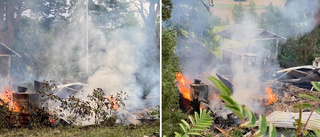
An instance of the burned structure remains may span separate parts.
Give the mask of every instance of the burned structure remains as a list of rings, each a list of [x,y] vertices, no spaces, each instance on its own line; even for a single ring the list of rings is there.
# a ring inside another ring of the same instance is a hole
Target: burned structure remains
[[[276,40],[275,51],[275,58],[278,54],[278,45],[280,40],[285,40],[286,38],[266,30],[249,26],[241,25],[238,24],[216,33],[222,37],[221,42],[221,60],[225,63],[232,64],[238,62],[246,63],[249,65],[261,65],[261,64],[265,65],[271,56],[271,51],[264,48],[256,45],[255,46],[255,42],[259,41],[272,40]]]
[[[0,42],[0,67],[1,65],[0,72],[0,80],[3,81],[9,81],[10,75],[11,58],[14,57],[21,57],[20,55],[4,44]]]

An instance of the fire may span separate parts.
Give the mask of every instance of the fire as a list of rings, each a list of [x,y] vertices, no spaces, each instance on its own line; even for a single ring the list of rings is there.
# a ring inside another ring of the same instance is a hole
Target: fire
[[[108,101],[112,102],[111,103],[111,107],[116,110],[120,109],[119,108],[119,104],[118,106],[116,99],[111,95],[112,96],[108,95],[107,96]]]
[[[181,72],[179,72],[175,74],[176,80],[178,81],[179,85],[179,89],[180,93],[184,96],[183,97],[189,100],[191,100],[191,97],[189,84],[193,83],[192,82],[186,79],[185,76],[183,76]]]
[[[276,95],[272,93],[272,89],[268,87],[267,86],[265,90],[268,96],[268,103],[265,103],[265,105],[269,105],[273,103],[277,102],[277,100]]]
[[[15,102],[13,102],[13,96],[14,90],[12,88],[13,82],[11,78],[11,84],[8,86],[3,90],[2,91],[2,95],[1,93],[0,99],[2,99],[4,103],[9,104],[9,110],[11,110],[15,112],[19,112],[20,110],[20,108],[19,108],[17,103]]]
[[[222,99],[215,93],[214,94],[213,92],[214,98],[218,99]]]
[[[11,86],[7,86],[2,92],[2,93],[0,97],[4,102],[5,103],[11,103],[13,98],[13,95],[12,95],[14,91],[13,91]]]

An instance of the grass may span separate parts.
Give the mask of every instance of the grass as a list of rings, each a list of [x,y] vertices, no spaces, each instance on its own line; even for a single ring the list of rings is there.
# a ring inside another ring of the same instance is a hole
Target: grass
[[[160,123],[158,122],[154,122],[156,123],[148,124],[132,125],[124,126],[104,127],[106,126],[90,126],[82,127],[76,126],[62,127],[52,128],[48,127],[39,129],[34,129],[30,130],[26,128],[19,128],[8,130],[7,129],[0,131],[1,132],[0,136],[3,137],[11,137],[15,136],[24,137],[28,136],[29,137],[41,136],[47,137],[45,136],[64,137],[99,137],[103,136],[114,137],[141,137],[145,135],[147,136],[151,136],[154,132],[156,132],[160,133]]]

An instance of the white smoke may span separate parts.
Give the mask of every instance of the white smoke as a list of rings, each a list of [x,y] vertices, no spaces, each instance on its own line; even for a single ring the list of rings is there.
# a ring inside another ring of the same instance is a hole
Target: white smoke
[[[178,35],[178,49],[177,53],[180,58],[179,62],[183,69],[183,73],[189,78],[200,78],[208,84],[212,83],[205,79],[205,75],[211,75],[215,73],[221,74],[227,72],[232,72],[231,80],[234,85],[233,90],[234,90],[233,95],[234,99],[240,103],[248,106],[256,112],[259,107],[257,99],[257,95],[261,94],[264,90],[264,86],[261,81],[262,73],[265,69],[259,64],[255,67],[251,67],[246,63],[237,62],[229,66],[212,57],[210,58],[206,52],[201,52],[204,54],[198,54],[198,50],[191,46],[199,45],[197,46],[202,48],[203,44],[195,43],[190,43],[194,38],[191,36],[187,37]],[[317,0],[303,1],[296,0],[285,6],[285,8],[277,7],[280,11],[277,16],[286,19],[281,22],[276,20],[269,26],[265,29],[276,34],[283,34],[284,37],[288,37],[294,35],[303,35],[313,30],[317,22],[317,14],[319,10],[319,4]],[[213,18],[214,13],[204,12],[199,12],[203,9],[206,9],[204,5],[197,5],[197,7],[189,7],[189,5],[195,5],[196,1],[173,1],[174,5],[172,11],[172,17],[169,21],[165,23],[176,27],[183,30],[187,31],[187,34],[192,34],[203,29],[213,25],[214,24],[204,24],[208,19]],[[271,50],[271,53],[275,53],[274,50],[275,46],[271,45],[271,42],[233,42],[234,47],[257,46]],[[249,15],[245,14],[243,22],[244,26],[255,28],[259,28],[259,17],[256,19]],[[257,57],[263,57],[267,54],[258,49],[250,51],[252,53],[257,54]],[[245,32],[241,32],[243,35],[256,33],[250,30]],[[284,24],[282,29],[277,28],[280,23],[290,23],[292,24]],[[189,11],[193,8],[198,11],[197,14],[193,14]],[[276,67],[278,66],[277,61],[273,61],[272,66]],[[188,51],[189,54],[185,54],[181,53],[181,50]],[[300,19],[300,23],[294,25],[293,22],[294,22]],[[256,61],[261,62],[265,58],[261,58]],[[216,104],[213,100],[212,107]],[[201,33],[197,36],[201,38]],[[219,45],[226,44],[226,40],[225,43],[221,43]],[[291,25],[296,27],[287,27]],[[205,72],[207,73],[203,76],[201,76]],[[182,32],[182,34],[186,34],[186,32]],[[190,24],[189,26],[185,24]]]
[[[92,93],[95,89],[100,88],[104,90],[106,95],[115,95],[121,91],[126,92],[128,96],[128,100],[124,101],[125,107],[120,109],[119,115],[123,116],[121,111],[128,112],[138,111],[148,107],[154,107],[160,104],[160,71],[159,48],[156,42],[156,28],[147,28],[155,31],[147,31],[146,27],[138,25],[132,26],[127,26],[119,28],[113,26],[113,28],[101,27],[101,24],[96,23],[89,17],[88,22],[89,43],[88,48],[89,71],[87,85],[84,87],[82,92],[77,93],[73,92],[72,95],[87,101],[87,95]],[[46,52],[43,57],[48,59],[42,69],[45,70],[40,77],[36,76],[29,77],[23,80],[31,82],[35,79],[39,81],[44,80],[56,80],[57,85],[61,84],[61,79],[65,78],[73,80],[79,80],[82,74],[86,74],[87,61],[86,50],[86,20],[83,8],[78,8],[73,15],[72,23],[66,24],[59,22],[55,23],[51,26],[53,35],[49,43],[52,45],[47,45],[50,52]],[[64,97],[68,97],[70,92],[58,93]],[[52,103],[49,109],[54,108],[59,104]],[[105,21],[112,22],[112,20],[106,18]],[[91,121],[85,124],[94,123]],[[155,34],[146,34],[150,32]],[[69,114],[68,111],[63,113]]]

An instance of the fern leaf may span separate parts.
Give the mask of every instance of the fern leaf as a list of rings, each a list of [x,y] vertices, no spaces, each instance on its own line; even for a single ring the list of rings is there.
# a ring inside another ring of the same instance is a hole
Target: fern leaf
[[[182,122],[185,126],[186,127],[189,129],[191,128],[189,124],[184,120],[181,120]]]
[[[320,92],[320,84],[318,82],[314,81],[311,82],[311,83],[315,89],[319,92]]]
[[[180,123],[179,124],[181,128],[184,132],[185,133],[187,133],[187,129]]]
[[[195,112],[195,121],[198,122],[199,120],[199,116],[197,112]]]
[[[200,133],[196,132],[187,132],[188,135],[195,135],[202,136]]]
[[[192,116],[188,116],[190,120],[192,125],[196,124],[195,123],[194,118]]]
[[[182,135],[176,132],[173,133],[175,133],[175,137],[182,137]]]

